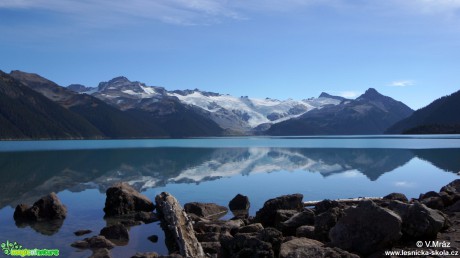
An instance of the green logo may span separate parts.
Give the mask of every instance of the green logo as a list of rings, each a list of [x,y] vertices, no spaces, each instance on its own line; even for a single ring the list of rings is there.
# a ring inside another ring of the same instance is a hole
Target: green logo
[[[14,256],[18,256],[22,257],[29,256],[59,256],[59,250],[57,249],[22,249],[22,246],[15,242],[6,241],[6,243],[2,243],[1,246],[3,253],[7,255]]]
[[[14,250],[18,250],[22,248],[23,247],[16,242],[9,242],[7,239],[6,243],[2,243],[1,246],[3,253],[7,255],[11,255],[11,251]]]

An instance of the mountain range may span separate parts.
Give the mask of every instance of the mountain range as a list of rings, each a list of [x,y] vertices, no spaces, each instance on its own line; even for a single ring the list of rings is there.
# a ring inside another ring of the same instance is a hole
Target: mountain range
[[[14,70],[9,74],[0,71],[0,139],[94,139],[117,138],[172,138],[239,135],[331,135],[396,133],[411,132],[426,125],[452,129],[459,120],[446,115],[446,110],[454,108],[459,92],[436,101],[430,106],[415,112],[403,103],[383,95],[371,88],[356,99],[348,99],[323,92],[318,97],[299,100],[256,99],[245,96],[237,97],[218,93],[195,90],[177,90],[169,91],[162,87],[152,86],[136,81],[131,81],[125,77],[117,77],[101,83],[96,87],[74,84],[64,87],[38,75]],[[440,118],[433,110],[444,113],[443,120],[438,119],[432,124],[433,117]]]

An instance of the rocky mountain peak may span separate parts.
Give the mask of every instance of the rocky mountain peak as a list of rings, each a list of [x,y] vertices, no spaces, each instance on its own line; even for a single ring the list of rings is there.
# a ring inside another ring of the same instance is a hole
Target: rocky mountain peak
[[[131,81],[127,78],[123,76],[119,76],[117,77],[116,77],[108,81],[110,82],[107,83],[111,84],[124,83],[130,83]]]
[[[81,92],[86,92],[94,88],[89,87],[79,84],[72,84],[67,86],[68,89],[73,91],[76,92],[80,93]]]
[[[327,98],[341,100],[345,100],[346,98],[339,96],[337,96],[331,95],[325,92],[322,92],[319,96],[318,98]]]
[[[127,90],[131,89],[135,92],[140,91],[142,91],[139,87],[144,85],[138,82],[132,82],[127,78],[123,76],[119,76],[112,79],[107,82],[103,82],[99,83],[98,90],[98,91],[113,90]]]
[[[365,93],[361,95],[358,99],[362,99],[362,98],[370,100],[380,99],[379,98],[385,97],[384,95],[380,94],[377,90],[373,88],[369,88],[369,89],[365,91]]]

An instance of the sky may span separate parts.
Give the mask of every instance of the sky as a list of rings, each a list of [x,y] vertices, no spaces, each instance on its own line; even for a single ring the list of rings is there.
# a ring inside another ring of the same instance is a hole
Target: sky
[[[460,90],[460,0],[185,0],[0,0],[0,70],[7,72],[14,70],[36,73],[63,86],[76,83],[92,87],[118,76],[124,76],[133,81],[141,81],[150,86],[162,86],[168,90],[197,88],[203,90],[238,96],[247,96],[256,98],[301,99],[316,97],[322,92],[353,98],[358,96],[371,87],[418,110],[438,98]]]

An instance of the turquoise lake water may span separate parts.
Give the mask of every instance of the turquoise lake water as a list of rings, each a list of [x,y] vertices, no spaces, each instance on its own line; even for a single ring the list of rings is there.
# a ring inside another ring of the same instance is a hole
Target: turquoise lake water
[[[102,210],[105,200],[105,190],[117,181],[127,182],[153,200],[156,195],[164,191],[170,192],[183,204],[193,201],[212,202],[227,206],[229,201],[239,192],[250,197],[252,215],[262,207],[266,200],[283,194],[302,193],[305,201],[314,200],[359,197],[380,197],[392,192],[401,192],[412,198],[431,190],[437,191],[444,185],[460,177],[460,135],[439,135],[435,136],[405,136],[285,137],[256,137],[146,140],[60,141],[10,141],[0,142],[0,176],[2,183],[0,198],[0,243],[16,241],[25,248],[59,249],[62,257],[88,257],[91,251],[81,251],[70,246],[71,242],[97,234],[106,224]],[[54,191],[68,208],[68,216],[62,225],[55,230],[17,226],[13,219],[14,207],[21,202],[31,204],[40,197]],[[126,245],[112,249],[112,257],[129,257],[137,251],[154,251],[166,255],[163,233],[157,223],[130,227],[130,242]],[[91,229],[94,233],[80,237],[73,236],[73,232],[80,229]],[[155,244],[146,239],[151,235],[159,235],[159,241]]]

